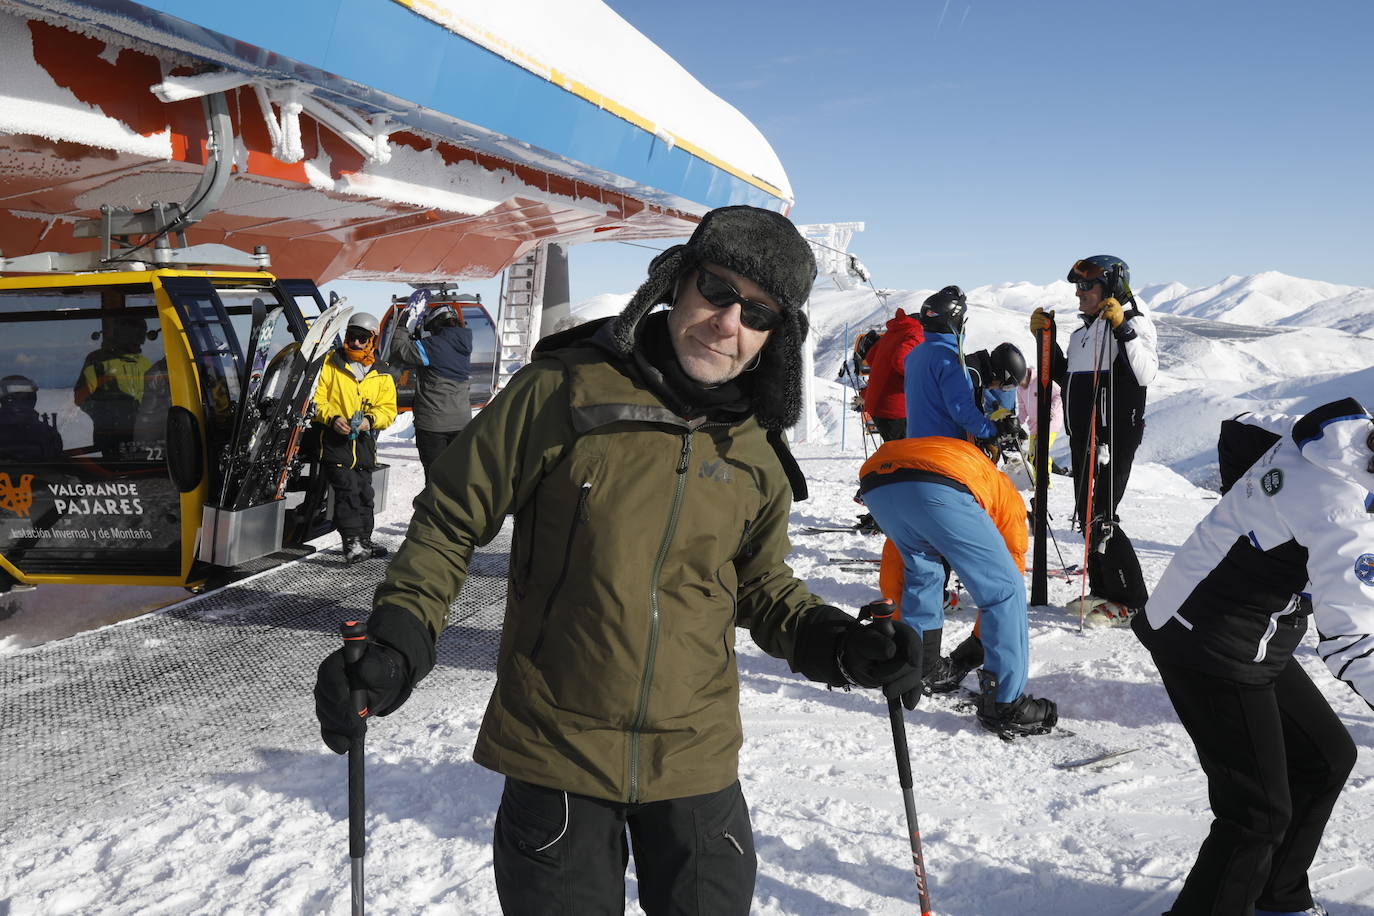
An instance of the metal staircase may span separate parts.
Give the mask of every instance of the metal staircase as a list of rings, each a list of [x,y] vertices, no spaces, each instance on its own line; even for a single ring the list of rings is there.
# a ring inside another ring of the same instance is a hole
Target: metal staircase
[[[547,246],[540,244],[531,249],[507,269],[502,287],[498,319],[498,354],[494,392],[502,389],[511,376],[528,362],[534,345],[538,341],[542,316],[543,296],[547,258]]]

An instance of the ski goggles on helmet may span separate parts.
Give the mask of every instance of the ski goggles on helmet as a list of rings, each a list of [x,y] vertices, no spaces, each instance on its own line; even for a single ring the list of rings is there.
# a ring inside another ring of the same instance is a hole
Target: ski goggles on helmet
[[[698,265],[696,269],[696,289],[708,303],[717,308],[727,308],[737,302],[741,305],[740,321],[743,325],[753,330],[767,332],[781,324],[782,313],[761,302],[743,297],[727,280]]]
[[[1089,280],[1100,282],[1104,280],[1106,273],[1102,266],[1085,259],[1080,259],[1074,263],[1068,274],[1068,279],[1080,283],[1080,289],[1082,281]]]
[[[0,398],[7,398],[13,396],[31,396],[36,397],[37,387],[33,381],[23,376],[9,376],[0,380]]]

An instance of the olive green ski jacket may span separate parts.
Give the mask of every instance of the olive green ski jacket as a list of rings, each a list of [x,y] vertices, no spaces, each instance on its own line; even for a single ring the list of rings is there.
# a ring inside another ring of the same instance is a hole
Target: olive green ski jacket
[[[717,791],[735,781],[742,738],[734,628],[745,626],[765,652],[793,661],[797,627],[820,602],[785,564],[791,489],[779,457],[752,416],[734,423],[683,420],[603,349],[584,343],[533,361],[475,418],[431,470],[431,484],[417,499],[408,533],[374,598],[374,618],[405,612],[422,620],[433,643],[464,580],[472,550],[496,537],[508,512],[515,514],[508,596],[494,687],[473,754],[479,764],[524,781],[603,799],[646,802]],[[416,681],[433,666],[433,647],[414,673]]]

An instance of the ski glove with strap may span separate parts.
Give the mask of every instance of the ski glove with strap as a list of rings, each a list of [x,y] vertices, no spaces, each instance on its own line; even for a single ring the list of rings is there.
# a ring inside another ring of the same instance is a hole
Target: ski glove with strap
[[[1102,302],[1100,314],[1102,318],[1109,322],[1114,330],[1120,328],[1124,320],[1124,311],[1119,301],[1114,298],[1108,298]]]
[[[1032,334],[1038,334],[1041,330],[1053,329],[1054,311],[1047,312],[1038,306],[1033,312],[1030,318],[1029,324],[1029,328]]]
[[[316,712],[324,742],[335,753],[342,754],[348,751],[352,739],[360,737],[366,732],[366,719],[376,715],[386,715],[398,708],[409,693],[409,679],[404,660],[400,653],[382,643],[370,640],[364,653],[355,666],[346,666],[342,648],[328,655],[320,665],[314,690]],[[355,708],[352,698],[354,689],[364,692],[365,703],[362,709]]]
[[[792,668],[812,680],[823,682],[832,687],[856,686],[881,689],[888,698],[900,698],[907,709],[915,709],[921,697],[923,648],[921,636],[908,625],[898,621],[892,621],[893,632],[889,635],[871,622],[861,623],[838,608],[823,606],[812,610],[798,628],[792,663]]]
[[[1103,301],[1100,316],[1110,323],[1114,335],[1122,342],[1132,339],[1136,336],[1135,332],[1129,325],[1125,324],[1125,314],[1121,304],[1116,298],[1109,298]]]

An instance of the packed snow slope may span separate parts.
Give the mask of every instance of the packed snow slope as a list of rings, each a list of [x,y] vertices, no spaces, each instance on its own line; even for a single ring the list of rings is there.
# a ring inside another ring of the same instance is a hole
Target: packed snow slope
[[[953,916],[1156,916],[1171,902],[1209,825],[1205,782],[1148,657],[1128,630],[1079,631],[1062,606],[1079,592],[1078,581],[1051,580],[1049,606],[1030,609],[1031,692],[1058,701],[1062,724],[1057,734],[1005,743],[981,729],[959,699],[929,698],[905,717],[934,912]],[[344,761],[318,743],[309,694],[312,666],[338,643],[328,632],[291,631],[301,681],[295,690],[264,694],[253,678],[233,697],[167,695],[158,728],[184,733],[188,766],[176,773],[133,756],[117,761],[135,787],[112,799],[92,789],[61,816],[30,819],[0,835],[0,914],[177,914],[348,913],[349,893]],[[840,692],[803,681],[744,637],[738,648],[745,735],[740,774],[751,807],[760,861],[754,912],[760,916],[912,913],[915,890],[886,705],[873,691]],[[1241,302],[1220,322],[1213,315],[1171,313],[1164,302],[1158,312],[1163,367],[1150,395],[1149,427],[1121,513],[1151,584],[1217,496],[1205,485],[1219,419],[1245,408],[1302,409],[1347,394],[1374,401],[1371,339],[1335,328],[1276,324],[1272,314],[1245,324]],[[469,755],[490,687],[490,659],[440,665],[398,713],[374,723],[368,735],[367,903],[374,914],[497,914],[489,842],[502,779],[472,763]],[[824,433],[795,446],[813,494],[792,511],[792,567],[821,597],[850,609],[875,598],[879,538],[846,533],[803,534],[802,526],[837,527],[853,523],[856,472],[868,448],[842,390],[832,382],[854,334],[900,307],[914,308],[929,291],[892,292],[880,307],[871,293],[819,292],[812,301]],[[1362,752],[1312,869],[1313,891],[1335,916],[1374,916],[1374,831],[1369,826],[1374,787],[1374,714],[1318,662],[1310,635],[1297,656],[1348,726]],[[1074,307],[1066,283],[973,290],[971,349],[1009,340],[1029,345],[1025,315],[1037,304],[1058,308],[1066,336]],[[403,421],[382,440],[392,466],[392,500],[378,524],[394,548],[422,477]],[[99,754],[102,732],[121,727],[117,704],[38,726],[66,731],[72,754]],[[232,732],[195,730],[189,710],[224,702],[258,706],[279,725]],[[1050,560],[1079,563],[1083,542],[1066,526],[1072,494],[1065,478],[1055,478],[1049,501],[1056,537]],[[446,631],[448,646],[483,645],[473,634],[498,623],[476,619]],[[946,645],[957,645],[974,622],[966,610],[946,621]],[[1132,751],[1099,767],[1057,768],[1104,750]],[[45,646],[14,652],[0,663],[42,661]],[[98,654],[109,630],[76,636]],[[626,913],[639,912],[632,864]],[[1362,293],[1365,312],[1342,315],[1369,323],[1368,290]],[[202,779],[207,756],[223,770]],[[338,552],[331,538],[323,565]]]

